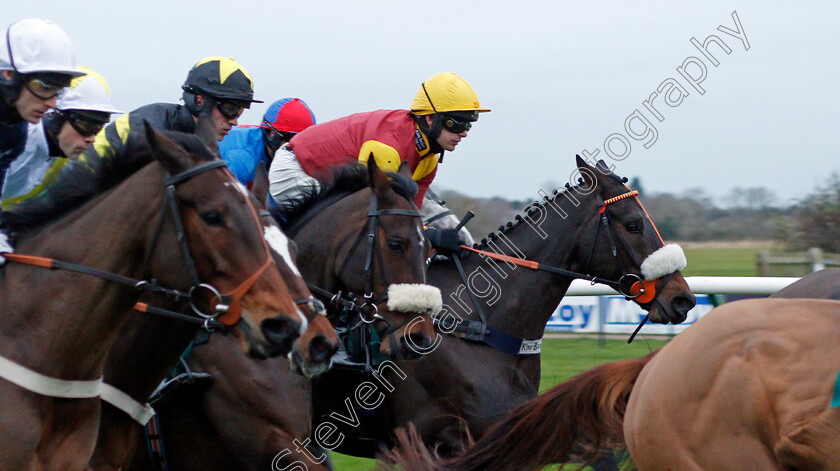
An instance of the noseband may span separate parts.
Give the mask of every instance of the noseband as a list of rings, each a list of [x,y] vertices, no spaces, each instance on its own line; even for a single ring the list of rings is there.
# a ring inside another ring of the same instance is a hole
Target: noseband
[[[362,229],[344,260],[338,272],[339,278],[342,275],[351,257],[365,236],[367,240],[367,250],[365,258],[364,272],[365,284],[363,297],[364,303],[357,307],[362,322],[369,324],[378,320],[384,322],[388,326],[381,336],[385,336],[396,331],[408,322],[395,326],[378,313],[378,305],[388,300],[386,293],[378,300],[373,300],[374,292],[373,260],[375,252],[380,267],[383,286],[390,286],[386,277],[381,251],[377,242],[378,236],[378,218],[381,216],[396,215],[422,218],[420,211],[416,209],[379,209],[377,196],[372,193],[369,209],[367,216],[368,222]]]

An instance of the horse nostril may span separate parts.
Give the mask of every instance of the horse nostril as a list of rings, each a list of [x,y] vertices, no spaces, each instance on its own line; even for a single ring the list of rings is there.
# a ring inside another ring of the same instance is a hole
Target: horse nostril
[[[317,335],[310,343],[309,352],[312,363],[326,363],[333,355],[337,350],[337,345],[331,342],[323,335]]]
[[[672,299],[671,304],[672,309],[681,316],[680,322],[686,319],[688,312],[694,307],[696,303],[696,299],[692,296],[678,295]]]
[[[272,346],[272,353],[280,355],[287,355],[291,350],[295,341],[299,336],[300,325],[294,320],[284,317],[276,317],[263,320],[260,325],[261,331],[265,337]]]

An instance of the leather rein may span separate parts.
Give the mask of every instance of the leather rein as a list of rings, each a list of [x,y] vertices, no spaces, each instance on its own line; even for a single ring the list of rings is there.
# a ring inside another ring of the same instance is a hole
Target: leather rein
[[[191,278],[192,285],[187,292],[160,286],[155,279],[135,279],[95,268],[44,257],[11,253],[3,256],[10,262],[57,270],[58,269],[92,276],[133,287],[139,291],[161,294],[168,296],[175,301],[188,300],[192,310],[198,317],[155,307],[138,301],[134,307],[136,311],[159,315],[201,325],[208,331],[234,324],[239,320],[241,313],[240,301],[244,295],[273,262],[267,246],[263,241],[266,253],[266,261],[252,274],[229,293],[223,294],[212,285],[200,282],[195,266],[194,260],[188,247],[182,218],[175,197],[177,185],[207,171],[226,167],[226,163],[220,159],[202,164],[168,177],[164,182],[164,200],[152,239],[146,251],[142,272],[147,273],[149,263],[155,247],[160,236],[166,215],[170,213],[173,218],[181,251]],[[197,301],[202,290],[207,292],[218,301],[213,307],[213,312],[204,312]],[[259,224],[255,211],[254,218],[259,228]]]
[[[636,299],[639,303],[648,304],[658,300],[659,293],[656,287],[657,280],[644,281],[639,275],[628,273],[617,252],[617,248],[609,227],[614,224],[605,209],[608,205],[627,198],[638,196],[638,191],[632,190],[604,201],[598,196],[599,223],[595,226],[595,237],[588,257],[587,266],[591,265],[601,226],[605,229],[610,245],[612,255],[617,259],[623,273],[619,280],[615,281],[583,273],[543,264],[538,262],[461,245],[462,249],[494,259],[534,270],[539,270],[575,279],[585,279],[594,284],[603,284],[616,290],[628,300]],[[468,340],[482,342],[497,350],[516,356],[531,356],[541,353],[541,339],[528,340],[505,332],[490,325],[475,295],[470,288],[466,274],[459,258],[456,254],[453,259],[470,299],[478,314],[480,321],[460,320],[453,329],[444,329],[451,335]],[[626,252],[637,266],[641,265],[619,234],[619,241]],[[441,330],[441,317],[434,316],[435,327]],[[630,342],[648,318],[646,317],[630,338]],[[665,277],[662,287],[669,282],[673,273]]]

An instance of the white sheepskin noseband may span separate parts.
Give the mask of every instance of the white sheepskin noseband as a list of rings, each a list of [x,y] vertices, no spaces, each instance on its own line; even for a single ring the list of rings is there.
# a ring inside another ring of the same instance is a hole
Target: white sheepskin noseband
[[[388,297],[387,306],[389,310],[396,311],[414,313],[434,313],[440,310],[442,306],[442,296],[440,290],[436,287],[424,284],[393,284],[388,287],[387,295]]]
[[[681,247],[676,244],[669,244],[654,252],[645,259],[641,266],[641,272],[644,279],[648,281],[654,280],[682,269],[686,267],[687,261],[684,253]]]

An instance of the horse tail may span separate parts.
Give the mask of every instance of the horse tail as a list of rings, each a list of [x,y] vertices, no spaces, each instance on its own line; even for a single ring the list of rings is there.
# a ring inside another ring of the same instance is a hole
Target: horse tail
[[[510,415],[498,423],[483,437],[462,455],[451,460],[443,461],[433,459],[425,448],[414,430],[396,432],[398,448],[385,455],[386,459],[400,467],[380,469],[408,469],[420,471],[461,471],[491,469],[537,470],[546,465],[554,463],[581,462],[592,463],[610,447],[623,445],[623,419],[632,388],[641,371],[657,352],[655,351],[644,357],[605,364],[582,373],[558,385],[519,407]]]

